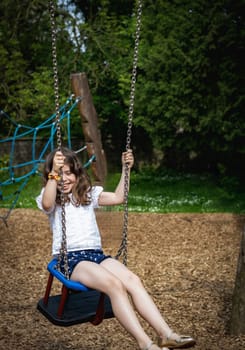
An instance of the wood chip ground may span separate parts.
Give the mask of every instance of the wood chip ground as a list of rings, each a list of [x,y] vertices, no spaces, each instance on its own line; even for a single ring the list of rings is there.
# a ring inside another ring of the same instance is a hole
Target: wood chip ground
[[[231,336],[228,331],[232,302],[232,296],[235,280],[241,235],[245,222],[245,216],[229,214],[141,214],[129,213],[128,266],[142,278],[147,289],[164,316],[173,329],[181,333],[193,335],[197,340],[196,350],[245,350],[245,335]],[[115,350],[138,349],[133,339],[126,333],[115,319],[104,320],[102,324],[95,327],[88,323],[65,328],[54,326],[36,310],[36,303],[44,295],[48,274],[46,266],[51,257],[51,236],[46,216],[37,210],[15,209],[8,218],[8,228],[0,219],[0,258],[1,268],[0,291],[0,349],[11,350]],[[98,219],[102,234],[105,253],[116,254],[121,238],[123,214],[115,212],[98,212]],[[144,328],[154,339],[155,333],[142,321]],[[59,285],[55,285],[55,292],[59,289]],[[2,208],[0,215],[5,214]]]

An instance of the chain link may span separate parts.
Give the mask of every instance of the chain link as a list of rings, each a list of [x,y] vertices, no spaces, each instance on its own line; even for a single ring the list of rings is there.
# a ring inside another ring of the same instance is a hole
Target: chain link
[[[138,50],[140,34],[142,7],[142,0],[137,0],[137,13],[136,26],[135,41],[133,61],[132,75],[131,79],[130,100],[128,118],[128,124],[126,140],[126,151],[130,150],[132,130],[135,94],[135,88],[137,72],[138,56]],[[60,118],[59,95],[58,67],[57,60],[56,36],[55,13],[55,9],[54,2],[51,0],[49,1],[50,13],[50,17],[52,41],[52,55],[54,79],[54,87],[55,101],[56,117],[57,139],[57,143],[58,149],[61,149],[62,144],[61,131]],[[123,254],[123,263],[127,266],[127,245],[128,223],[128,203],[129,181],[129,169],[126,163],[125,175],[124,196],[124,209],[123,232],[122,241],[116,256],[117,260]],[[66,229],[65,208],[65,201],[63,187],[64,185],[62,175],[61,177],[61,184],[62,188],[61,195],[61,204],[62,210],[61,214],[62,218],[62,240],[59,257],[58,266],[60,267],[61,260],[63,256],[66,279],[69,278],[68,272],[67,249]]]
[[[130,148],[131,142],[133,114],[134,110],[135,90],[136,81],[137,73],[138,55],[138,51],[140,35],[141,24],[142,10],[142,0],[137,0],[137,13],[136,26],[135,41],[133,61],[132,75],[131,80],[130,99],[128,119],[128,124],[126,140],[126,150],[128,151]],[[124,194],[124,211],[123,228],[122,241],[117,253],[116,257],[117,259],[122,255],[124,265],[127,265],[127,244],[128,238],[127,240],[128,232],[128,203],[129,181],[129,169],[126,163],[125,175]]]
[[[56,47],[57,38],[55,18],[55,14],[56,10],[53,0],[49,0],[49,8],[51,29],[52,49],[53,76],[54,80],[55,109],[56,117],[56,122],[57,144],[57,148],[61,151],[62,143],[61,131],[60,116],[59,93],[58,69],[57,56],[57,45]],[[66,227],[65,205],[64,188],[64,184],[63,180],[62,171],[60,172],[61,180],[61,212],[62,234],[62,239],[58,261],[58,268],[60,268],[61,261],[63,257],[64,263],[65,275],[67,279],[69,279],[68,268],[67,250]]]

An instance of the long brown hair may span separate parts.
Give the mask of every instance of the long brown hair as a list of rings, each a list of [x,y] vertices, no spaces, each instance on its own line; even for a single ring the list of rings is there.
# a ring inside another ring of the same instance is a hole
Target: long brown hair
[[[67,148],[63,147],[60,150],[65,157],[65,164],[69,166],[71,171],[76,177],[76,182],[72,189],[72,196],[71,200],[73,204],[77,206],[82,205],[88,205],[91,201],[91,187],[92,189],[91,181],[86,171],[83,167],[80,161],[75,152]],[[53,163],[53,159],[58,149],[54,149],[47,157],[44,166],[43,174],[44,178],[44,186],[48,180],[48,174],[52,171]],[[57,191],[56,202],[57,204],[61,204],[61,193],[59,187],[57,187]],[[65,201],[70,201],[69,197],[65,195]]]

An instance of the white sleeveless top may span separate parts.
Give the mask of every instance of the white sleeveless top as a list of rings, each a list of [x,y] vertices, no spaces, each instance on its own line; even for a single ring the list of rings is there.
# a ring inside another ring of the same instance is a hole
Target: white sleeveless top
[[[70,202],[65,204],[66,231],[67,251],[71,251],[91,249],[101,249],[101,237],[97,223],[94,208],[98,208],[98,198],[103,189],[101,186],[93,186],[91,193],[91,203],[88,205],[81,205],[77,207]],[[44,187],[36,200],[38,208],[48,215],[51,229],[53,234],[52,253],[53,255],[57,255],[60,250],[62,238],[62,223],[61,219],[62,209],[60,205],[56,205],[48,212],[43,209],[42,204],[42,200],[44,189]]]

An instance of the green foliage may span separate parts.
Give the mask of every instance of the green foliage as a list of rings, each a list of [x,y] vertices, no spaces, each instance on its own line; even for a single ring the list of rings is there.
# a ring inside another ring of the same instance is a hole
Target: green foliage
[[[44,0],[29,1],[25,0],[3,0],[0,4],[0,11],[3,15],[0,19],[0,71],[1,75],[0,92],[0,105],[2,109],[14,119],[18,123],[37,125],[52,114],[54,110],[53,75],[52,69],[51,46],[51,39],[48,8],[48,2]],[[72,44],[68,32],[63,23],[64,18],[60,16],[58,24],[60,28],[57,40],[57,50],[59,50],[58,67],[62,66],[62,70],[59,71],[60,89],[60,94],[61,104],[68,95],[69,77],[72,69],[70,60],[66,52],[72,51]],[[0,132],[1,137],[5,137],[9,134],[8,125],[2,124]]]
[[[6,168],[8,168],[9,164],[9,158],[10,158],[8,154],[5,154],[0,157],[0,178],[2,183],[5,179],[7,179],[9,175]]]
[[[146,1],[145,5],[144,28],[142,36],[139,84],[139,88],[136,101],[137,105],[137,115],[134,122],[144,127],[150,135],[156,148],[162,149],[168,159],[167,154],[172,154],[172,149],[176,153],[189,155],[192,151],[202,160],[209,154],[213,154],[215,159],[210,158],[209,163],[213,161],[224,163],[224,154],[229,155],[226,160],[231,161],[230,153],[239,157],[244,154],[244,138],[245,122],[243,117],[244,95],[242,91],[244,87],[244,67],[241,61],[241,57],[244,52],[244,24],[242,14],[242,1],[216,1],[211,3],[204,1],[187,2],[160,1]]]
[[[5,154],[1,156],[0,159],[0,168],[4,168],[9,166],[9,155],[7,154]]]
[[[245,159],[244,80],[244,2],[240,0],[218,0],[211,2],[203,0],[194,1],[144,0],[134,117],[133,146],[144,163],[150,159],[152,148],[161,156],[160,160],[163,164],[177,169],[215,171],[223,175],[242,174],[241,165]],[[57,27],[57,46],[60,98],[62,104],[71,91],[69,77],[72,72],[86,72],[99,119],[103,143],[106,149],[119,156],[125,143],[134,42],[136,1],[124,0],[101,0],[91,1],[63,0],[58,2]],[[0,7],[0,70],[1,75],[0,92],[0,105],[14,120],[28,124],[38,124],[54,111],[53,77],[51,53],[51,40],[48,7],[47,0],[1,0]],[[1,121],[0,137],[6,136],[10,132],[7,124]],[[78,117],[71,122],[76,135],[80,130]]]
[[[40,122],[46,120],[54,111],[53,103],[54,105],[54,97],[52,81],[52,71],[47,69],[44,67],[30,74],[28,84],[29,85],[19,91],[19,97],[22,102],[21,107],[23,110],[28,111],[28,115],[31,120],[31,124],[32,126],[40,124]],[[26,121],[26,117],[25,119],[22,121]]]

